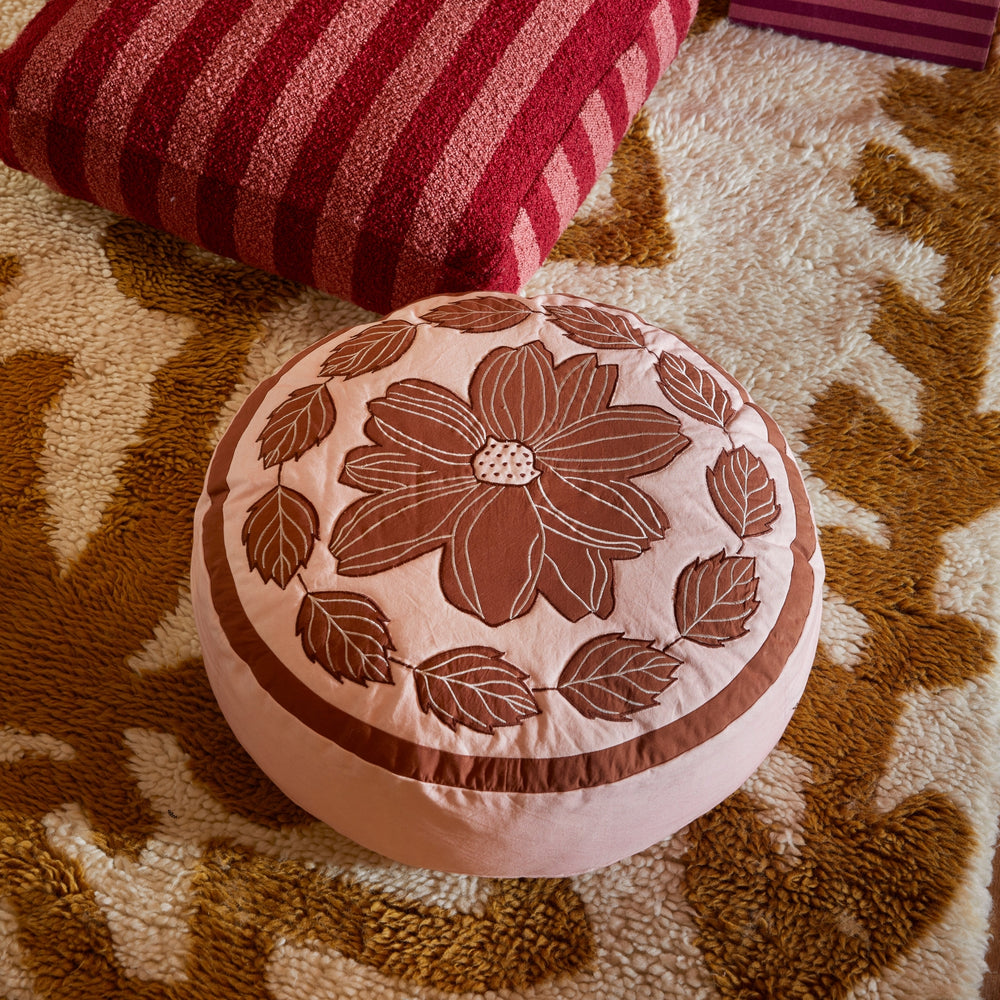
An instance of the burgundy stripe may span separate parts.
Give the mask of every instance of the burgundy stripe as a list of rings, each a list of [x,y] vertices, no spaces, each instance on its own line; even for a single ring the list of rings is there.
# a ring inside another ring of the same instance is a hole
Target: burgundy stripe
[[[493,286],[516,287],[518,275],[510,257],[495,263],[478,259],[485,231],[487,245],[500,243],[513,226],[516,208],[543,169],[550,151],[579,112],[581,99],[599,85],[605,65],[593,57],[593,40],[600,40],[602,47],[625,52],[643,28],[655,1],[630,5],[626,17],[618,0],[597,0],[578,22],[513,120],[504,141],[480,179],[453,237],[445,263],[453,268],[464,264],[470,271],[480,270],[482,280]],[[566,95],[566,80],[574,81],[573,100]],[[501,204],[497,191],[506,192]]]
[[[230,99],[211,144],[198,185],[198,234],[204,245],[225,256],[238,257],[233,224],[239,195],[238,186],[248,168],[256,142],[273,107],[289,79],[343,6],[345,0],[301,0],[275,31]]]
[[[860,10],[845,10],[790,0],[757,0],[754,5],[757,10],[774,12],[788,15],[805,17],[822,22],[839,23],[910,37],[915,36],[940,40],[962,45],[989,45],[992,37],[991,29],[978,32],[946,27],[910,19],[898,18],[866,13]]]
[[[585,129],[579,117],[577,117],[564,137],[562,144],[568,159],[573,168],[580,192],[590,192],[597,179],[597,164],[595,158],[595,152]]]
[[[123,45],[158,0],[137,0],[128,4],[115,4],[90,28],[64,69],[60,83],[53,100],[47,132],[47,156],[53,181],[65,193],[84,200],[94,200],[84,170],[84,148],[86,144],[86,119],[108,69]]]
[[[407,53],[414,40],[443,0],[399,0],[372,34],[350,67],[334,84],[317,117],[289,178],[276,218],[274,256],[276,271],[310,285],[313,280],[312,261],[318,215],[337,167],[372,100]]]
[[[938,62],[944,59],[953,66],[980,70],[984,68],[989,51],[984,47],[982,58],[971,58],[940,49],[918,49],[903,45],[898,46],[889,44],[882,41],[874,42],[850,38],[840,35],[808,30],[788,28],[765,23],[746,21],[741,19],[739,23],[823,42],[846,44],[858,49],[900,58]]]
[[[679,1],[670,3],[670,13],[672,18],[674,30],[674,56],[687,35],[699,4],[700,0],[683,0]]]
[[[240,18],[252,0],[207,0],[196,16],[172,43],[145,86],[133,113],[121,159],[122,192],[129,215],[151,225],[160,225],[158,189],[163,160],[167,152],[174,123],[191,85],[203,68],[221,38]]]
[[[423,746],[365,723],[329,702],[299,679],[275,653],[255,629],[241,602],[225,543],[225,507],[236,448],[272,388],[300,357],[260,384],[237,414],[213,455],[206,486],[211,501],[200,530],[212,601],[227,641],[266,695],[322,737],[388,772],[415,780],[482,791],[542,793],[567,791],[610,783],[662,764],[714,737],[758,701],[780,676],[809,619],[816,580],[810,561],[817,546],[808,498],[799,472],[776,423],[741,391],[744,404],[757,413],[766,427],[769,442],[781,456],[795,509],[796,535],[791,544],[793,563],[786,598],[775,624],[757,652],[724,689],[680,719],[610,748],[556,758],[471,756]],[[338,331],[320,343],[342,335]]]
[[[553,193],[549,185],[541,176],[523,203],[523,207],[527,214],[536,238],[540,254],[542,246],[548,246],[556,241],[565,224],[561,218]],[[518,275],[521,269],[516,263],[516,255],[512,247],[510,253],[514,257]],[[515,280],[515,286],[519,287],[521,282]]]
[[[661,71],[661,60],[656,29],[650,21],[636,41],[636,43],[643,53],[646,61],[646,71],[645,92],[650,93],[658,81]],[[681,5],[672,3],[671,10],[675,10]]]
[[[599,84],[598,90],[604,102],[613,136],[623,136],[629,127],[630,119],[626,89],[620,72],[612,69]]]
[[[458,123],[480,92],[504,52],[537,6],[538,0],[506,1],[502,18],[496,15],[496,4],[483,15],[430,89],[388,158],[382,177],[369,203],[355,252],[350,296],[377,311],[389,310],[400,248],[410,227],[423,187],[421,179],[428,176],[442,154]],[[384,231],[390,219],[396,234],[387,239],[379,234]]]
[[[77,0],[50,0],[17,37],[13,45],[0,55],[0,158],[11,167],[20,170],[25,169],[14,149],[10,129],[10,113],[15,103],[15,96],[24,70],[38,44],[74,4]]]

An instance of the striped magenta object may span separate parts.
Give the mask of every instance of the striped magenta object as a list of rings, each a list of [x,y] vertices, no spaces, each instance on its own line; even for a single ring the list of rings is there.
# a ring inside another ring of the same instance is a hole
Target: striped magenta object
[[[996,22],[1000,0],[811,0],[731,0],[730,17],[733,21],[757,27],[765,27],[822,41],[837,42],[880,53],[981,70],[986,63]]]
[[[587,194],[688,29],[698,0],[50,0],[0,60],[0,158],[65,193],[127,215],[215,251],[382,311],[435,292],[477,289],[517,290],[538,267]]]

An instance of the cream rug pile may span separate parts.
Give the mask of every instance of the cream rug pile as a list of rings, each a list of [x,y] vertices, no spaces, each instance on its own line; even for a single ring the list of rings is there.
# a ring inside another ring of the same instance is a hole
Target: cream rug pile
[[[527,291],[569,293],[626,307],[690,340],[738,377],[784,429],[801,460],[821,528],[828,577],[822,643],[806,694],[783,741],[741,791],[675,837],[612,867],[573,879],[497,881],[410,871],[363,850],[301,813],[264,779],[228,733],[203,676],[187,583],[192,511],[213,444],[251,386],[312,341],[369,313],[218,259],[0,169],[0,994],[5,1000],[441,998],[458,994],[575,1000],[889,1000],[975,1000],[984,978],[1000,764],[1000,675],[996,661],[1000,600],[1000,64],[978,74],[734,27],[710,4],[586,205]],[[0,16],[0,45],[7,45],[41,0],[7,0]]]

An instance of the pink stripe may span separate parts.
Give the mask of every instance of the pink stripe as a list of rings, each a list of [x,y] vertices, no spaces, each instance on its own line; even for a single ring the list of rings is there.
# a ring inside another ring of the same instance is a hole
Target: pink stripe
[[[596,164],[606,164],[613,154],[616,144],[616,139],[604,100],[599,91],[594,91],[581,109],[580,119],[589,140]]]
[[[646,56],[639,45],[635,44],[624,53],[616,65],[616,69],[622,81],[625,97],[627,115],[630,121],[638,111],[647,96],[646,82],[647,66]]]
[[[40,123],[50,119],[53,102],[66,67],[83,37],[112,4],[113,0],[80,0],[38,44],[26,65],[17,89],[19,112],[11,121],[11,140],[14,151],[26,170],[51,185],[56,184],[49,164],[47,146],[47,129],[38,127]]]
[[[658,75],[662,67],[668,66],[676,56],[681,40],[686,36],[687,30],[698,6],[698,0],[687,0],[688,6],[685,20],[679,29],[674,8],[682,8],[682,4],[677,0],[672,3],[668,0],[656,6],[650,17],[650,25],[659,58]]]
[[[395,0],[349,0],[329,25],[320,40],[300,66],[270,113],[256,145],[241,186],[233,224],[235,242],[241,261],[268,270],[274,271],[274,233],[279,195],[285,190],[303,143],[308,138],[323,101],[316,96],[328,93],[361,50]]]
[[[610,123],[612,135],[616,146],[619,137],[624,135],[630,123],[630,118],[627,107],[624,83],[621,76],[616,69],[612,69],[601,82],[598,89],[603,99]]]
[[[447,4],[434,15],[372,105],[353,138],[336,172],[321,213],[314,246],[314,281],[321,288],[350,288],[358,235],[366,215],[368,206],[396,143],[434,82],[447,67],[484,10],[492,5],[492,0],[466,0],[458,4]]]
[[[97,203],[119,214],[126,214],[127,208],[121,186],[120,161],[137,104],[149,79],[166,51],[197,15],[203,5],[203,1],[190,4],[162,3],[156,7],[121,49],[99,90],[86,124],[87,133],[83,159],[86,180]]]
[[[573,169],[578,188],[585,198],[598,178],[597,166],[592,145],[579,117],[577,117],[563,139],[561,145]]]
[[[655,86],[659,78],[661,70],[661,62],[660,49],[655,30],[652,26],[652,15],[650,20],[640,36],[636,40],[636,45],[642,53],[646,66],[646,78],[644,88],[644,95],[648,96]]]
[[[39,13],[35,16],[18,36],[10,48],[3,52],[0,67],[0,159],[15,169],[24,170],[24,166],[17,156],[12,146],[10,118],[12,114],[16,117],[19,112],[15,96],[26,65],[40,40],[46,37],[72,6],[74,0],[50,0]]]
[[[555,243],[562,228],[560,216],[553,193],[548,184],[540,177],[533,186],[524,200],[523,210],[528,214],[535,239],[535,254],[539,257]],[[520,282],[524,265],[517,245],[513,245],[507,255],[513,259],[513,267],[495,269],[501,275],[509,273],[507,279],[513,284]],[[513,231],[509,238],[513,240]]]
[[[769,12],[767,16],[767,26],[796,33],[814,33],[822,31],[825,40],[840,42],[864,44],[879,52],[892,47],[904,48],[918,58],[943,57],[958,57],[971,60],[982,59],[985,51],[984,47],[954,43],[926,37],[839,23],[828,22],[815,18]]]
[[[165,229],[191,242],[199,242],[197,211],[198,207],[198,182],[215,133],[231,97],[254,62],[262,46],[298,0],[257,0],[219,44],[187,95],[175,121],[159,182],[158,200],[161,222]]]
[[[517,262],[518,283],[519,292],[538,269],[542,262],[542,253],[536,234],[525,209],[521,208],[518,213],[512,233],[512,240]]]
[[[426,182],[398,262],[392,301],[403,302],[417,298],[426,287],[411,280],[424,271],[426,258],[440,259],[443,249],[439,245],[440,233],[452,232],[461,220],[490,160],[504,141],[506,127],[512,122],[545,68],[595,0],[543,0],[504,54],[475,103],[471,106]],[[495,99],[497,94],[503,95],[502,102]]]
[[[587,192],[581,192],[576,182],[575,172],[561,144],[554,152],[543,172],[543,178],[548,187],[559,218],[568,222],[581,203]]]

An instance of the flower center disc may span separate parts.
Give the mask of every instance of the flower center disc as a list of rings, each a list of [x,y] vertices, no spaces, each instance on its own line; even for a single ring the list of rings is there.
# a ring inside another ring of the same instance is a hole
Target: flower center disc
[[[485,445],[473,456],[472,466],[475,477],[481,482],[499,485],[528,485],[542,473],[535,469],[533,451],[519,441],[498,441],[488,436]]]

